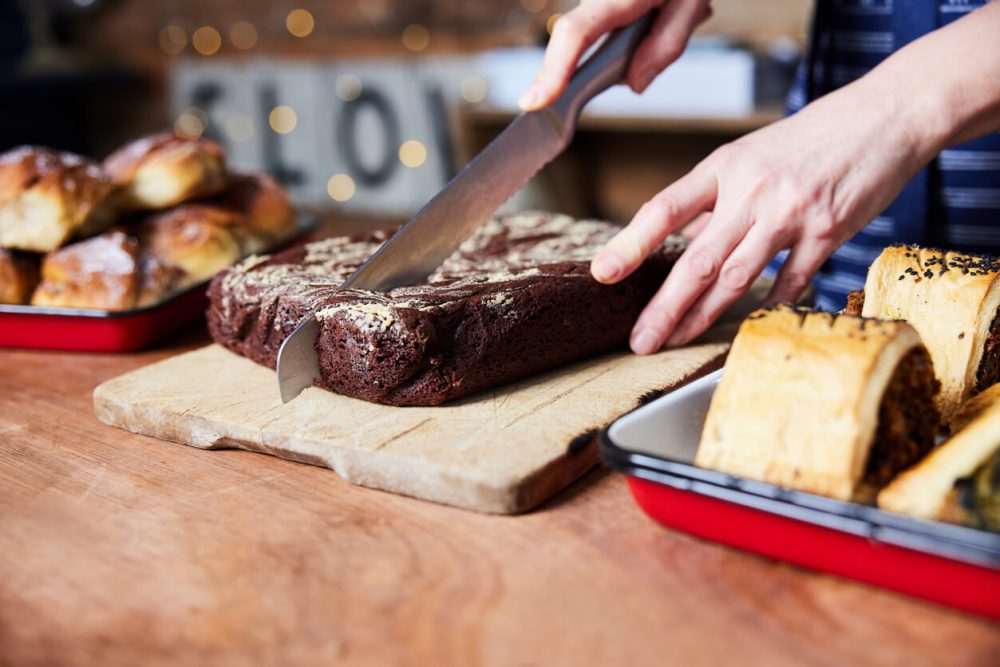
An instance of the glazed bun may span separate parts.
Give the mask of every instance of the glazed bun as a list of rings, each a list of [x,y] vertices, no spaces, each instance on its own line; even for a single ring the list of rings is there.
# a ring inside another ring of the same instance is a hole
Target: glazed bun
[[[111,154],[104,162],[104,168],[121,192],[123,205],[132,210],[163,209],[193,200],[216,195],[224,189],[227,182],[224,151],[216,142],[203,138],[188,138],[167,132],[133,141]]]
[[[111,198],[112,186],[106,174],[93,162],[75,154],[36,147],[20,147],[0,156],[0,247],[39,252],[49,252],[60,247],[73,237],[86,237],[101,232],[113,223],[114,209]]]
[[[229,186],[217,200],[219,205],[241,215],[246,223],[248,232],[244,250],[250,254],[264,252],[273,249],[274,245],[289,238],[297,231],[297,224],[294,210],[284,189],[271,177],[263,174],[236,173],[231,175]]]
[[[24,304],[28,302],[38,281],[38,262],[36,257],[21,254],[0,248],[0,304]]]
[[[156,268],[177,271],[175,290],[209,278],[219,271],[239,261],[244,254],[246,224],[242,216],[222,207],[204,204],[188,204],[156,215],[140,223],[137,229],[138,237],[151,265],[151,269]]]
[[[136,239],[123,231],[115,230],[94,238],[72,244],[46,256],[42,262],[41,281],[31,300],[32,305],[40,306],[116,310],[132,309],[137,303],[140,285],[139,270],[139,249]]]

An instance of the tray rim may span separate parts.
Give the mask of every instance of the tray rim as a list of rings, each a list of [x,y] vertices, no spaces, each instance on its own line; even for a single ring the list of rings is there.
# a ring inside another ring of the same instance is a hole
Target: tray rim
[[[703,468],[685,462],[627,449],[614,441],[610,432],[615,423],[638,410],[649,409],[658,402],[668,398],[668,394],[619,417],[600,431],[599,440],[600,458],[612,469],[625,474],[680,490],[727,501],[740,506],[864,538],[874,543],[883,543],[927,554],[1000,570],[1000,534],[960,525],[914,518],[854,502],[847,502]],[[687,387],[712,379],[712,374],[683,385]]]

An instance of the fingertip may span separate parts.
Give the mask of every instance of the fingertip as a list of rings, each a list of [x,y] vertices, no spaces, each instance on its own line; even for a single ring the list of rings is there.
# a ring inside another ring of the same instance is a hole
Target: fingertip
[[[523,111],[527,112],[537,110],[539,107],[540,87],[537,80],[531,83],[518,100],[518,105]]]
[[[635,354],[642,355],[648,355],[657,351],[660,347],[662,342],[653,330],[646,328],[638,328],[632,332],[630,339],[630,347]]]
[[[608,247],[606,247],[600,251],[591,264],[591,274],[597,281],[603,284],[612,284],[617,282],[624,277],[626,269],[624,261],[618,255],[615,251]]]

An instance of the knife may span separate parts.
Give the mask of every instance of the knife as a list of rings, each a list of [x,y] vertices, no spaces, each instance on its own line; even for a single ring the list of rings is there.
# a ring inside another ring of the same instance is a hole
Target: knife
[[[622,81],[635,48],[649,30],[655,14],[655,9],[628,26],[610,33],[604,42],[575,72],[563,94],[550,107],[520,115],[342,284],[342,288],[384,292],[396,287],[419,283],[430,275],[479,227],[503,204],[543,167],[562,152],[572,140],[582,107],[598,94]],[[281,399],[286,404],[321,376],[316,345],[320,326],[314,314],[307,317],[280,346],[276,365]]]

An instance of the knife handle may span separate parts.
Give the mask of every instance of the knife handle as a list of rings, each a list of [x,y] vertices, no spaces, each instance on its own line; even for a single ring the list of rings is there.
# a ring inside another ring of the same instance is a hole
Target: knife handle
[[[576,122],[584,105],[597,95],[610,87],[623,81],[629,63],[640,41],[648,34],[656,14],[656,10],[651,10],[628,26],[612,31],[601,45],[576,71],[570,80],[565,91],[552,106],[553,111],[558,112],[571,135],[575,128]]]

